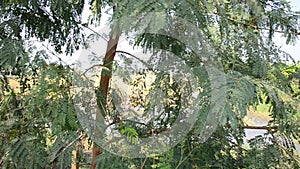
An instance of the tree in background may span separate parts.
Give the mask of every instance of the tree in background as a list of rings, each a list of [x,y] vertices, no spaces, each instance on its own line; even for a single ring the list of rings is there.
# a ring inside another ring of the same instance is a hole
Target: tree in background
[[[113,8],[112,21],[122,17],[152,12],[162,12],[164,16],[184,18],[203,32],[216,51],[217,58],[223,63],[227,84],[226,101],[222,119],[215,132],[203,144],[198,136],[202,131],[200,127],[201,121],[197,121],[195,126],[181,142],[166,153],[139,159],[120,157],[102,150],[101,154],[94,148],[93,166],[99,168],[289,168],[300,168],[299,155],[295,150],[295,142],[299,142],[299,79],[299,64],[286,62],[285,58],[293,59],[277,47],[272,40],[275,32],[282,33],[286,38],[287,43],[294,43],[299,33],[299,15],[291,10],[289,4],[284,1],[247,1],[235,0],[230,2],[225,0],[189,1],[106,1],[94,0],[85,2],[90,5],[90,23],[85,23],[81,17],[85,1],[44,1],[40,0],[26,1],[6,0],[1,3],[0,22],[1,72],[13,68],[17,73],[20,87],[19,91],[12,88],[6,75],[1,73],[1,88],[0,127],[1,133],[0,166],[6,168],[69,168],[72,162],[72,151],[83,137],[82,128],[77,119],[71,92],[72,70],[68,65],[49,64],[47,52],[37,50],[30,41],[34,38],[48,42],[53,46],[56,53],[71,54],[81,46],[87,43],[84,31],[89,25],[100,25],[101,12],[105,7]],[[167,50],[181,57],[194,71],[195,76],[201,78],[200,85],[206,87],[207,74],[203,74],[205,59],[189,50],[189,47],[168,36],[146,33],[134,38],[134,44],[154,53],[160,50]],[[173,123],[177,113],[174,117],[170,115],[166,120],[156,119],[149,124],[161,121],[158,126],[148,125],[146,129],[133,122],[125,121],[116,121],[117,130],[121,131],[132,140],[136,137],[146,137],[160,131],[166,126]],[[265,97],[270,107],[269,113],[271,118],[267,126],[247,126],[243,120],[249,107],[257,107]],[[130,23],[113,31],[110,37],[103,65],[112,70],[110,62],[115,58],[119,32],[128,32],[135,26]],[[171,91],[175,106],[167,105],[164,112],[175,112],[180,104],[177,97],[179,86],[168,84],[169,76],[158,75],[160,81],[155,81],[153,88],[159,88],[165,91]],[[106,105],[110,74],[102,74],[98,91],[99,102]],[[265,129],[267,133],[250,140],[247,148],[244,138],[246,128],[256,128]],[[181,34],[186,33],[183,27],[172,25],[167,30]],[[203,119],[208,114],[205,106],[199,112],[198,119]],[[136,104],[141,104],[135,99]]]

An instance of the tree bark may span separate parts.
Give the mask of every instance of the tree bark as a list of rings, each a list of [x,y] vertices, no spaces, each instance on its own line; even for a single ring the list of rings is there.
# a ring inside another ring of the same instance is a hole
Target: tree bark
[[[116,52],[117,47],[119,40],[119,30],[116,30],[112,29],[112,30],[109,41],[108,42],[105,56],[103,60],[103,65],[104,69],[101,70],[101,77],[100,81],[99,86],[96,92],[98,106],[100,110],[102,115],[104,116],[106,111],[105,109],[106,103],[109,87],[112,71],[112,66]],[[93,144],[92,157],[92,161],[91,168],[94,169],[96,168],[95,160],[97,156],[101,153],[100,148],[99,146],[94,143]],[[99,114],[96,114],[96,123],[99,116]]]

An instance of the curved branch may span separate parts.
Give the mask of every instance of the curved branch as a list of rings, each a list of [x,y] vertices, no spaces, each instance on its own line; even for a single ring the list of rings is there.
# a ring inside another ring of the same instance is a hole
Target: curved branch
[[[124,51],[117,50],[116,53],[122,53],[130,56],[136,59],[142,63],[148,67],[146,68],[150,68],[148,69],[153,70],[149,67],[151,66],[144,61],[140,59],[136,56],[128,52]]]
[[[98,67],[103,66],[105,65],[102,64],[96,64],[86,69],[81,75],[85,75],[88,71],[94,68],[100,66]]]

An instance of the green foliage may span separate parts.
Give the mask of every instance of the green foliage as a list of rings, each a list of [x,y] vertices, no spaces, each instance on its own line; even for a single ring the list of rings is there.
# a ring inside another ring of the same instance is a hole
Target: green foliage
[[[24,57],[18,60],[14,65],[18,67],[9,67],[18,71],[18,75],[12,76],[1,75],[1,79],[2,83],[1,88],[0,125],[1,137],[0,144],[1,161],[0,166],[6,168],[69,168],[71,163],[72,157],[71,151],[75,149],[75,145],[79,140],[77,132],[79,129],[79,125],[72,102],[72,97],[70,89],[72,79],[72,75],[69,69],[62,68],[62,65],[50,64],[46,64],[44,56],[47,55],[42,51],[38,51],[35,56],[27,56],[33,53],[22,52]],[[12,84],[10,80],[14,80],[16,84]],[[29,57],[33,59],[25,59]],[[5,71],[5,68],[0,71]]]
[[[118,157],[120,156],[115,156],[111,154],[104,152],[96,159],[97,168],[105,168],[109,169],[120,168],[130,168],[131,164],[131,159],[128,159],[128,161],[125,161],[126,158]],[[123,162],[120,162],[121,161]]]
[[[11,147],[9,147],[9,151],[6,156],[4,156],[5,159],[3,163],[3,168],[40,168],[47,167],[48,163],[47,162],[47,154],[44,148],[45,147],[45,143],[41,143],[39,138],[37,138],[34,136],[25,135],[18,138],[14,139],[10,141]]]
[[[286,152],[285,148],[282,147],[282,145],[277,145],[273,143],[272,142],[271,138],[267,137],[266,135],[263,136],[258,136],[255,138],[249,141],[251,149],[247,151],[246,158],[244,158],[245,165],[249,168],[266,168],[264,167],[273,168],[298,168],[300,167],[299,162],[297,164],[297,160],[290,160],[289,154],[290,155],[294,153],[288,154],[291,152]],[[284,154],[284,156],[281,155]]]
[[[50,160],[51,166],[53,168],[70,168],[72,161],[73,157],[72,156],[72,150],[75,150],[75,144],[74,144],[80,137],[76,131],[67,131],[63,132],[59,133],[61,134],[57,134],[55,140],[48,149],[48,155],[46,156],[49,163]],[[80,151],[80,149],[76,149],[79,151]]]
[[[209,51],[201,50],[201,56],[196,55],[198,51],[191,51],[188,44],[162,34],[158,35],[148,33],[142,34],[134,39],[134,44],[157,54],[159,50],[166,50],[179,56],[190,67],[203,91],[197,123],[187,136],[177,145],[164,154],[150,156],[143,159],[134,159],[118,156],[105,151],[97,158],[97,168],[161,168],[165,169],[186,168],[300,168],[299,155],[295,149],[295,142],[300,141],[300,114],[299,109],[300,89],[300,65],[286,63],[282,58],[289,58],[288,54],[280,50],[272,41],[275,32],[282,33],[286,38],[286,43],[294,43],[299,33],[299,16],[291,10],[289,4],[282,0],[271,1],[211,0],[193,1],[195,0],[179,1],[160,0],[156,1],[134,1],[122,0],[110,1],[92,0],[87,3],[91,5],[90,24],[99,25],[102,10],[106,7],[114,8],[112,20],[125,16],[134,16],[154,11],[162,12],[158,17],[160,25],[146,25],[145,29],[154,29],[167,31],[181,35],[188,34],[187,39],[192,38],[188,31],[189,25],[169,24],[173,16],[178,16],[197,26],[198,30],[206,36],[208,42],[216,51],[216,58],[222,62],[226,76],[226,101],[221,123],[205,143],[201,135],[209,109],[214,103],[209,103],[210,91],[214,90],[210,84],[209,77],[205,69],[206,59],[212,55]],[[60,1],[53,0],[49,1],[37,0],[30,1],[4,0],[0,5],[0,91],[0,168],[70,168],[72,161],[72,150],[83,151],[78,146],[82,137],[81,130],[73,104],[71,89],[72,71],[70,67],[56,63],[48,64],[48,57],[46,51],[40,51],[29,43],[31,38],[49,42],[58,53],[71,54],[83,44],[85,44],[83,28],[89,25],[81,19],[84,4],[84,0]],[[163,95],[167,96],[165,105],[162,109],[163,113],[152,119],[145,125],[129,119],[118,119],[122,112],[117,112],[116,105],[108,106],[112,113],[107,115],[115,122],[115,128],[134,145],[138,139],[158,134],[174,123],[178,116],[181,107],[182,87],[178,82],[171,83],[171,74],[151,71],[155,73],[155,79],[148,89],[145,84],[146,74],[141,73],[132,84],[132,106],[149,110],[156,102],[154,97],[150,95],[148,90],[156,91],[161,90]],[[243,120],[250,106],[260,110],[262,104],[267,105],[266,113],[270,114],[271,119],[266,127],[266,134],[253,138],[248,142],[244,139],[246,127]],[[16,89],[11,83],[12,77],[8,77],[4,72],[10,70],[16,72],[15,80],[20,88]],[[133,23],[121,23],[126,34],[137,24],[144,24],[137,21]],[[109,98],[120,102],[123,98],[111,91]],[[127,64],[130,66],[130,58]]]
[[[38,0],[30,1],[18,1],[10,0],[8,1],[4,1],[0,4],[1,14],[0,30],[3,30],[0,37],[2,42],[7,41],[9,42],[14,41],[19,41],[23,39],[36,38],[42,41],[48,41],[52,43],[56,51],[59,52],[73,53],[75,49],[79,49],[79,45],[83,43],[83,37],[80,19],[84,4],[84,1],[80,0],[72,1],[65,1],[61,2],[57,1],[42,1]],[[11,54],[10,58],[16,58],[19,56]],[[8,47],[16,42],[8,43]],[[13,51],[20,50],[21,48]]]

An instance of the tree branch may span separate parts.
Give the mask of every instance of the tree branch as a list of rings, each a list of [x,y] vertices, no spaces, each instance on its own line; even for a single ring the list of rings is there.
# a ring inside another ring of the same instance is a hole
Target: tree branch
[[[235,23],[242,24],[242,25],[251,27],[255,29],[256,30],[263,30],[272,31],[278,33],[286,33],[286,32],[278,30],[276,30],[268,28],[263,27],[259,27],[256,25],[252,25],[254,24],[242,22],[232,18],[227,18],[228,20]],[[300,34],[300,32],[288,32],[289,34],[293,34],[297,36],[299,36]]]
[[[272,130],[276,130],[279,128],[276,126],[247,126],[249,125],[241,127],[244,129],[251,129],[262,130],[266,130],[271,131]]]
[[[141,165],[140,169],[143,169],[147,160],[147,156]]]
[[[81,134],[74,140],[65,147],[59,152],[57,153],[55,157],[51,162],[53,162],[64,152],[70,147],[78,140],[82,138],[83,134],[83,132],[81,132]]]
[[[298,158],[296,157],[289,151],[283,146],[279,143],[278,139],[272,134],[273,140],[278,147],[287,154],[295,161],[299,164],[300,164],[300,162]]]
[[[103,36],[91,28],[85,25],[86,24],[78,23],[79,25],[85,28],[86,28],[94,33],[98,36],[100,37],[107,42],[109,41]]]
[[[147,66],[147,68],[151,69],[149,64],[147,64],[147,63],[136,56],[128,52],[124,51],[117,50],[116,53],[122,53],[130,56],[136,59],[142,63]]]
[[[83,75],[84,75],[90,70],[96,67],[105,66],[102,64],[96,64],[86,69],[82,74]]]
[[[0,161],[0,166],[1,168],[3,161],[4,163],[5,158],[8,154],[8,152],[4,153]]]

